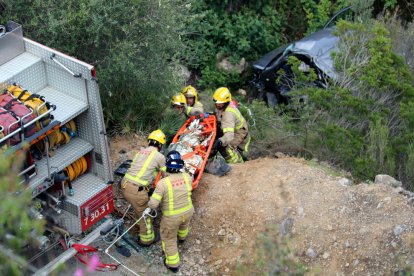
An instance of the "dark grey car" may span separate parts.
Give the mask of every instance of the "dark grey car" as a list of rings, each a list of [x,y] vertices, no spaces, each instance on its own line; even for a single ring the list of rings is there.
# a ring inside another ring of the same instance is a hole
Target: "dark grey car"
[[[253,63],[254,78],[251,82],[254,92],[253,97],[263,98],[267,102],[270,107],[282,102],[287,103],[289,100],[289,92],[295,84],[292,70],[287,63],[290,56],[294,56],[301,61],[299,69],[305,73],[313,69],[317,76],[317,78],[313,83],[307,84],[319,87],[326,87],[327,79],[335,79],[336,75],[333,64],[331,53],[337,49],[337,45],[339,38],[333,34],[334,24],[338,18],[347,13],[351,7],[347,7],[335,14],[327,23],[322,30],[313,33],[296,42],[282,46],[272,51],[265,55],[260,59]]]

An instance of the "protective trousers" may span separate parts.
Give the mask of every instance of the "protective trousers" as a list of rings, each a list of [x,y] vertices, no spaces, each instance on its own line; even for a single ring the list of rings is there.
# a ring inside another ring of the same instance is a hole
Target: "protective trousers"
[[[235,135],[235,136],[232,142],[228,145],[224,147],[222,147],[218,149],[222,156],[223,156],[227,163],[243,163],[247,158],[249,151],[249,147],[251,138],[249,133],[247,133],[243,136],[239,135]]]
[[[139,187],[131,182],[125,181],[122,185],[123,189],[122,190],[124,197],[132,206],[138,218],[142,215],[143,211],[148,207],[149,196],[147,190],[145,188],[138,192]],[[146,217],[146,224],[143,218],[139,223],[140,233],[139,235],[141,243],[146,244],[150,244],[154,241],[154,237],[155,237],[152,225],[152,221],[150,217]]]
[[[160,228],[160,232],[162,243],[162,248],[165,254],[166,258],[166,265],[173,268],[178,267],[181,263],[180,257],[178,251],[177,243],[177,239],[184,241],[189,233],[189,224],[192,216],[194,212],[194,208],[182,214],[174,216],[163,216],[161,221]]]

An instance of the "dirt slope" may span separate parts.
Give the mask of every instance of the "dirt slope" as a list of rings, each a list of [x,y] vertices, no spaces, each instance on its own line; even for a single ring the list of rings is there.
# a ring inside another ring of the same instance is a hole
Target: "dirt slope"
[[[303,159],[286,157],[277,159],[263,158],[232,166],[232,170],[227,176],[219,177],[205,173],[198,187],[193,194],[193,199],[196,211],[192,221],[190,234],[185,244],[179,247],[183,261],[180,273],[184,275],[217,274],[232,275],[237,264],[248,259],[258,233],[269,225],[278,225],[280,232],[288,235],[294,252],[300,257],[300,261],[307,267],[310,275],[377,275],[390,274],[408,264],[414,265],[414,204],[396,189],[381,184],[345,186],[340,184],[341,176],[334,176],[327,168],[320,165],[311,165]],[[124,261],[142,275],[155,275],[166,271],[161,264],[162,255],[160,243],[148,248]],[[135,138],[119,138],[111,142],[111,152],[114,165],[132,155],[123,153],[145,144],[144,140]]]

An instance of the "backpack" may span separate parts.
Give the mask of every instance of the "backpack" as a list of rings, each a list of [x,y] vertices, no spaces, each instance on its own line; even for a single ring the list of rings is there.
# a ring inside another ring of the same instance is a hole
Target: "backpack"
[[[50,104],[44,100],[44,97],[37,94],[33,94],[28,91],[23,89],[20,85],[14,83],[14,85],[9,86],[6,90],[10,93],[20,101],[30,108],[34,111],[36,117],[40,116],[46,112],[50,109]],[[53,118],[53,116],[49,114],[36,122],[37,131],[43,127],[49,124]]]
[[[8,111],[11,111],[14,115],[20,119],[20,124],[22,127],[31,121],[35,119],[36,116],[32,110],[24,105],[18,100],[9,93],[5,92],[0,97],[0,106]],[[24,133],[25,137],[29,137],[36,133],[37,130],[35,124],[32,124],[24,128]]]
[[[8,134],[13,132],[20,127],[20,119],[15,116],[12,111],[8,111],[2,108],[0,108],[0,125],[3,129],[2,134],[3,132],[3,137],[8,135]],[[18,144],[20,141],[20,134],[18,133],[9,138],[9,139],[0,143],[0,147],[6,144],[6,141],[8,141],[11,146]]]

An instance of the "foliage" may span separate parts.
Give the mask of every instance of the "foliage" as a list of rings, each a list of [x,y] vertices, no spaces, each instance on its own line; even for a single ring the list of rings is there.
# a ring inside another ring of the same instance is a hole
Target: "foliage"
[[[164,112],[163,115],[161,122],[159,124],[159,128],[162,129],[166,136],[167,144],[168,145],[172,140],[177,132],[187,119],[185,115],[183,113],[179,113],[178,111],[171,108],[170,108]]]
[[[252,129],[254,136],[269,137],[264,131],[272,132],[274,128],[279,128],[278,133],[291,138],[280,143],[282,147],[291,148],[296,144],[296,150],[304,156],[327,160],[352,172],[354,176],[364,180],[371,179],[378,173],[385,173],[397,177],[408,187],[414,180],[411,172],[414,154],[413,150],[414,116],[413,112],[414,96],[413,78],[410,69],[401,56],[393,52],[393,44],[385,25],[379,21],[373,21],[368,24],[352,23],[342,21],[337,24],[337,33],[340,37],[339,50],[334,57],[338,77],[325,89],[304,86],[300,80],[311,81],[310,74],[306,75],[298,69],[300,62],[294,58],[289,61],[296,79],[291,95],[292,99],[288,106],[278,106],[274,109],[279,116],[275,118],[255,118],[259,125]],[[308,96],[306,103],[300,101],[304,95]],[[258,112],[257,114],[267,116],[271,115]]]
[[[249,261],[245,264],[239,265],[236,270],[236,275],[302,275],[306,272],[306,268],[299,262],[298,258],[290,249],[288,239],[278,233],[278,228],[274,226],[270,225],[259,235],[256,241],[255,249],[251,252],[249,252]]]
[[[349,1],[345,0],[332,1],[330,0],[323,0],[319,1],[313,0],[301,0],[301,3],[306,14],[307,21],[308,25],[307,34],[312,33],[322,28],[328,21],[333,14],[343,8],[349,5]]]
[[[32,220],[29,216],[29,211],[31,203],[31,192],[19,183],[17,176],[20,169],[21,160],[17,157],[13,158],[6,158],[1,151],[0,154],[0,188],[0,208],[1,212],[0,221],[0,253],[0,275],[20,275],[29,268],[24,259],[18,255],[29,240],[43,232],[43,222],[38,220]]]
[[[0,0],[0,4],[4,9],[1,15],[1,21],[13,20],[22,24],[26,36],[46,45],[83,60],[96,66],[98,74],[105,117],[108,127],[117,131],[125,128],[125,124],[134,130],[152,126],[162,118],[161,112],[168,104],[169,95],[178,90],[183,81],[177,76],[175,66],[184,46],[181,40],[183,26],[188,10],[187,5],[189,1],[185,0],[151,1],[81,0],[56,1],[52,0],[38,1],[12,0]]]
[[[248,76],[238,76],[234,73],[216,70],[216,64],[220,59],[227,57],[234,63],[238,63],[242,57],[250,63],[264,54],[287,41],[286,36],[298,36],[297,33],[303,32],[305,28],[301,19],[302,11],[298,6],[298,1],[289,1],[261,0],[254,3],[250,1],[196,1],[192,7],[192,17],[190,18],[188,34],[184,39],[189,46],[185,56],[186,62],[191,68],[199,71],[202,76],[200,84],[203,88],[218,86],[225,84],[233,89],[241,87]],[[294,31],[292,26],[298,26]],[[286,13],[290,9],[293,13]],[[287,29],[290,33],[284,34]]]

